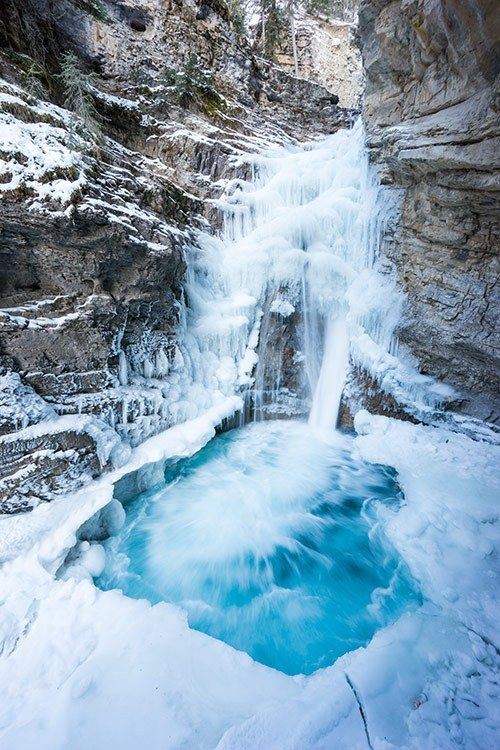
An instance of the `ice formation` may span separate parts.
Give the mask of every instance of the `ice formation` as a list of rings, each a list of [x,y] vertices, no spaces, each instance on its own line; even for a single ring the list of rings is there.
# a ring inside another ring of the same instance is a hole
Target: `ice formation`
[[[318,422],[318,413],[328,413],[324,427],[335,423],[349,356],[354,364],[364,367],[382,386],[416,411],[433,408],[451,392],[420,374],[396,356],[397,342],[394,332],[403,303],[391,277],[379,270],[376,263],[381,236],[393,209],[368,162],[361,119],[351,130],[341,130],[326,139],[299,146],[283,146],[239,157],[252,166],[252,180],[235,179],[226,185],[218,204],[224,218],[221,237],[199,232],[196,245],[187,255],[188,267],[177,369],[182,401],[202,409],[222,396],[251,389],[256,402],[262,401],[268,321],[270,314],[288,316],[297,311],[304,379],[309,398],[314,401],[312,420]],[[280,389],[281,370],[276,367],[270,402],[275,402]],[[329,398],[332,403],[317,405],[319,399]],[[335,380],[334,397],[327,381]]]

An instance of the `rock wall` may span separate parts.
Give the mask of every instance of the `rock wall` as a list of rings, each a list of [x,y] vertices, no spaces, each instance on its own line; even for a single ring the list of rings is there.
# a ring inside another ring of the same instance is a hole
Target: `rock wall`
[[[333,19],[329,20],[306,16],[297,20],[295,26],[299,76],[319,83],[338,96],[340,106],[355,109],[360,109],[363,89],[363,77],[360,51],[355,39],[355,24]],[[290,41],[286,48],[278,56],[278,63],[287,70],[292,71],[294,66]]]
[[[372,157],[387,184],[393,185],[395,198],[401,201],[399,222],[394,237],[386,243],[385,254],[407,296],[406,312],[398,336],[403,348],[417,358],[421,370],[453,385],[459,393],[463,412],[495,422],[499,415],[499,340],[497,323],[499,311],[498,282],[500,148],[498,75],[500,67],[500,16],[496,0],[363,0],[360,9],[359,33],[366,79],[364,113]]]

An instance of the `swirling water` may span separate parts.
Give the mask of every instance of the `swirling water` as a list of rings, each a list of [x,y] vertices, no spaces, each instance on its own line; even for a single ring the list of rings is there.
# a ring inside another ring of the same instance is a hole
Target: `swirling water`
[[[341,131],[322,141],[276,149],[251,157],[252,179],[229,182],[219,203],[225,224],[220,238],[201,233],[188,259],[185,306],[180,306],[179,349],[168,375],[167,389],[176,421],[193,416],[228,394],[253,392],[256,414],[281,398],[282,360],[273,356],[269,364],[267,335],[271,315],[286,319],[293,311],[300,334],[296,362],[312,401],[309,424],[286,421],[258,423],[218,436],[196,455],[168,467],[163,484],[129,502],[125,527],[107,544],[107,565],[98,582],[103,588],[121,588],[127,595],[177,603],[186,610],[190,625],[249,653],[256,660],[290,674],[308,673],[332,663],[338,656],[368,642],[376,630],[420,599],[405,567],[384,536],[380,516],[396,511],[402,500],[395,476],[387,467],[369,465],[355,457],[351,439],[334,431],[349,359],[355,362],[358,343],[384,373],[398,311],[397,295],[375,267],[380,225],[384,223],[378,182],[369,167],[361,122],[351,130]]]
[[[107,566],[97,583],[104,589],[120,587],[128,596],[176,603],[186,610],[190,625],[249,653],[254,659],[289,674],[308,673],[332,663],[340,655],[367,643],[377,629],[394,619],[406,607],[418,605],[419,595],[404,564],[383,534],[380,514],[395,512],[403,500],[392,469],[367,463],[354,456],[351,438],[337,433],[321,434],[302,422],[278,421],[250,425],[215,437],[202,451],[167,468],[164,483],[128,503],[126,523],[119,534],[107,541]]]

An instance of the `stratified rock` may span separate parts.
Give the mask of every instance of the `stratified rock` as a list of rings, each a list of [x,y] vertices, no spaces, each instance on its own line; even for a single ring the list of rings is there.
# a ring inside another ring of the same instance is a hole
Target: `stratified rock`
[[[59,494],[74,490],[99,475],[103,469],[118,465],[125,455],[116,432],[103,422],[89,417],[62,416],[54,419],[43,420],[37,424],[0,437],[0,513],[20,512],[32,509],[40,502],[52,499]]]
[[[500,150],[498,75],[500,68],[498,44],[500,19],[496,0],[477,0],[465,3],[458,0],[407,0],[403,1],[366,0],[361,4],[359,33],[366,76],[365,116],[371,153],[386,183],[403,192],[398,227],[392,242],[384,248],[407,298],[407,308],[398,338],[418,359],[422,371],[450,383],[463,394],[462,410],[472,415],[495,422],[499,413],[498,265],[499,230]]]

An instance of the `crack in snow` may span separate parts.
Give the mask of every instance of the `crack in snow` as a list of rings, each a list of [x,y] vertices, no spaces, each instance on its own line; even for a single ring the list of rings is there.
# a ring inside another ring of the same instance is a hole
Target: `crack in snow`
[[[347,672],[344,672],[346,681],[352,691],[358,705],[359,710],[363,723],[367,741],[370,750],[374,750],[370,737],[366,713],[362,702],[358,692]]]

